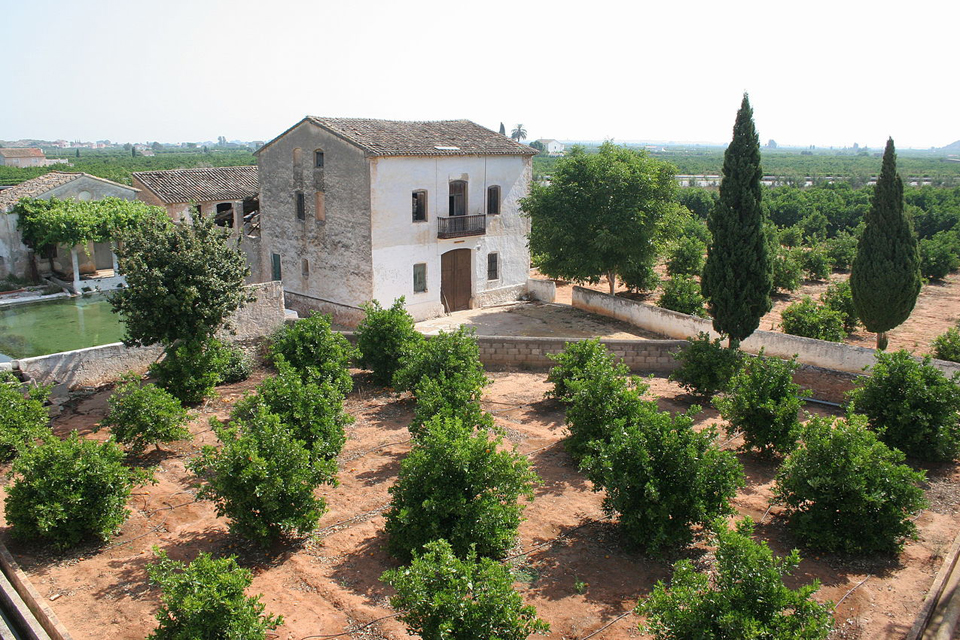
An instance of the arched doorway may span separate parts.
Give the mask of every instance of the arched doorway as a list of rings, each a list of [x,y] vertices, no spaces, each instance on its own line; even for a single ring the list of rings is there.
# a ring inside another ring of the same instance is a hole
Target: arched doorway
[[[471,249],[457,249],[441,254],[441,285],[440,296],[446,312],[450,312],[462,310],[469,308],[471,293]]]

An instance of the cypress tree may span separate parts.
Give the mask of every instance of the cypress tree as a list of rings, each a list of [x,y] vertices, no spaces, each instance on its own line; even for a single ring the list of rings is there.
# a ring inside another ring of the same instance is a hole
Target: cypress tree
[[[852,265],[850,283],[854,306],[860,319],[868,331],[877,332],[877,349],[884,350],[887,345],[887,332],[904,322],[913,310],[921,287],[917,241],[910,222],[904,212],[903,183],[896,170],[896,157],[894,143],[891,137],[887,142],[882,161],[882,165],[871,202],[871,207],[865,217],[866,225],[859,240],[857,254]]]
[[[772,271],[763,224],[761,205],[761,176],[759,136],[756,131],[748,96],[745,92],[736,119],[732,140],[725,152],[718,200],[707,222],[712,235],[700,285],[716,331],[729,337],[729,347],[735,347],[758,327],[760,318],[771,309]]]

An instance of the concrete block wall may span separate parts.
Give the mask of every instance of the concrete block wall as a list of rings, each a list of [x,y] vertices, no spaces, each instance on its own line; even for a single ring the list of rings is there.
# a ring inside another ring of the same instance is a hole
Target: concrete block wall
[[[568,343],[578,341],[561,338],[534,337],[477,336],[477,340],[480,352],[480,359],[486,368],[499,368],[503,367],[542,370],[548,369],[556,364],[547,356],[560,353]],[[632,371],[655,372],[672,372],[678,364],[671,354],[683,346],[686,341],[678,340],[600,340],[617,358],[621,358]]]

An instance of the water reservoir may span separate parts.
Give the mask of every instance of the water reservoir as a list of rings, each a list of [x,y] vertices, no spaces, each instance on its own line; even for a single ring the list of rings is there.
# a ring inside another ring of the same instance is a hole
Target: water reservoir
[[[0,362],[96,346],[120,341],[124,331],[118,316],[112,312],[105,294],[96,294],[85,296],[2,306],[0,310]]]

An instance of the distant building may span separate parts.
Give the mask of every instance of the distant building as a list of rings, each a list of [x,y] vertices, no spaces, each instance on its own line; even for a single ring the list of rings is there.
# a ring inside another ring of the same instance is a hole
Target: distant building
[[[543,145],[544,153],[550,156],[563,156],[565,148],[563,144],[553,139],[539,139],[538,142]]]
[[[40,167],[48,165],[43,151],[39,148],[0,148],[0,165],[4,166],[19,167]]]

